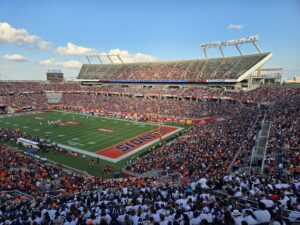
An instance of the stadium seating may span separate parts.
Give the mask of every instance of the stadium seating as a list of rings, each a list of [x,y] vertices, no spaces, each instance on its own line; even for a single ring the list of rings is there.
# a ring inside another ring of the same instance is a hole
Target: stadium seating
[[[247,71],[254,66],[268,55],[268,53],[263,54],[241,56],[211,59],[193,60],[182,61],[164,62],[143,63],[117,64],[84,64],[79,72],[78,79],[87,79],[110,80],[189,80],[198,81],[206,79],[237,79]]]
[[[165,87],[149,88],[123,87],[115,85],[106,85],[95,87],[82,87],[78,84],[70,83],[55,84],[32,82],[0,82],[1,101],[6,105],[16,108],[31,105],[37,108],[48,108],[45,91],[59,91],[63,92],[61,104],[101,109],[114,112],[146,113],[175,116],[181,118],[200,118],[204,116],[212,116],[220,119],[210,124],[195,126],[182,135],[147,154],[138,158],[131,158],[125,170],[139,176],[154,170],[159,173],[158,177],[148,177],[128,178],[106,180],[65,170],[59,166],[4,145],[0,146],[0,187],[1,193],[0,224],[120,224],[133,225],[160,224],[164,225],[173,224],[237,224],[243,220],[251,224],[261,224],[268,223],[272,220],[273,224],[300,224],[295,220],[300,218],[300,167],[299,141],[300,123],[300,89],[263,87],[249,92],[227,92],[222,90],[197,87],[191,87],[174,89]],[[142,71],[145,80],[154,69],[158,77],[173,67],[175,72],[165,75],[172,79],[188,75],[190,71],[197,71],[198,77],[215,70],[215,77],[219,77],[220,71],[243,71],[236,61],[220,65],[212,63],[199,63],[195,61],[189,64],[173,63],[161,65],[148,63],[146,67],[133,65],[121,76],[116,74],[116,79],[125,76],[135,79],[135,73]],[[260,121],[264,118],[272,123],[267,154],[266,169],[263,176],[246,173],[233,173],[230,177],[227,171],[237,152],[242,148],[241,154],[234,164],[235,172],[244,165],[248,165],[257,132],[260,128]],[[0,128],[0,139],[14,140],[20,137],[38,140],[17,129],[8,129]],[[283,169],[278,168],[274,162],[277,148],[283,148]],[[55,151],[67,154],[66,150],[58,147],[50,141],[45,141],[41,143],[50,146]],[[255,62],[249,63],[248,68]],[[113,71],[113,67],[106,70]]]

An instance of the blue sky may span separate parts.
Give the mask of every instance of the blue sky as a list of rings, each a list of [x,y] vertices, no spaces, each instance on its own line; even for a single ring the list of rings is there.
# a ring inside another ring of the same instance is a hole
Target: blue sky
[[[88,62],[80,53],[103,52],[119,52],[129,61],[176,60],[198,58],[204,58],[203,54],[199,47],[200,43],[219,41],[244,37],[256,34],[260,36],[259,45],[264,52],[273,52],[273,58],[265,67],[283,67],[288,78],[300,74],[300,0],[294,0],[225,0],[194,1],[162,0],[130,0],[124,1],[111,0],[107,1],[97,0],[53,0],[49,1],[35,0],[0,0],[0,79],[45,79],[45,72],[49,69],[62,69],[68,77],[76,77],[79,71],[80,64]],[[244,53],[255,53],[255,49],[250,46],[241,46]],[[233,49],[225,48],[225,54],[230,55],[238,54]],[[220,57],[217,51],[211,50],[209,57]],[[234,29],[229,29],[230,24],[236,25]]]

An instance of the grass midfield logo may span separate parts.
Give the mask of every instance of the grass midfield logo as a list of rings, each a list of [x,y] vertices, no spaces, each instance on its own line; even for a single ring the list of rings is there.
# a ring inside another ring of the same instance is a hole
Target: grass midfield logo
[[[47,118],[39,117],[34,117],[35,120],[45,120]]]
[[[115,131],[116,130],[102,128],[98,128],[97,130],[98,132],[109,133],[114,133]]]
[[[57,124],[60,126],[73,126],[80,125],[80,122],[72,121],[64,121]]]

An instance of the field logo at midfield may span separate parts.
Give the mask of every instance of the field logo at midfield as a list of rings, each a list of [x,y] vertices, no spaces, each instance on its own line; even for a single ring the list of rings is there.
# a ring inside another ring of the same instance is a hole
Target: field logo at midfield
[[[97,129],[98,132],[109,133],[114,133],[115,131],[116,130],[102,128]]]
[[[45,120],[47,118],[39,117],[34,117],[35,120]]]
[[[162,126],[164,127],[158,128],[153,130],[129,139],[105,149],[98,152],[96,154],[107,157],[113,159],[117,159],[121,157],[126,155],[131,152],[138,149],[142,149],[143,147],[144,146],[152,142],[154,142],[167,135],[177,130],[177,128],[176,127],[172,127]]]
[[[73,126],[80,125],[80,122],[72,121],[64,121],[57,124],[60,126]]]

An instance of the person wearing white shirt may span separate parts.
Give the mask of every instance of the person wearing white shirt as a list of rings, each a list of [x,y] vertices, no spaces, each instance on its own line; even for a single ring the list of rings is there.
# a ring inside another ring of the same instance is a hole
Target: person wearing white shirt
[[[264,197],[259,201],[262,202],[265,204],[266,208],[268,208],[268,209],[273,207],[274,206],[274,202],[272,200],[268,199],[265,198],[267,197]]]
[[[205,208],[204,206],[203,211],[199,216],[198,219],[199,217],[200,222],[205,219],[206,221],[207,219],[208,223],[212,223],[213,222],[213,218],[212,214],[211,214],[209,209],[206,207]]]
[[[194,211],[193,214],[193,218],[190,219],[190,225],[199,225],[200,221],[200,220],[199,216],[198,218],[199,214],[197,211]]]
[[[234,221],[235,225],[241,225],[243,220],[243,216],[242,218],[240,211],[239,213],[239,210],[235,209],[231,214]]]
[[[152,213],[152,217],[153,217],[155,222],[159,222],[160,221],[160,217],[158,213],[157,215],[156,211],[153,215]]]
[[[199,183],[201,188],[205,189],[209,187],[207,186],[206,182],[207,184],[207,180],[204,176],[203,178],[199,179],[198,183]]]
[[[69,218],[65,221],[64,225],[76,225],[77,223],[77,221],[70,218]]]
[[[197,183],[196,182],[192,182],[190,185],[192,190],[195,190],[196,188]]]
[[[128,194],[128,188],[126,187],[125,186],[122,190],[123,194],[126,195]]]
[[[249,224],[247,225],[256,225],[257,223],[257,222],[253,215],[253,212],[249,210],[245,210],[244,216],[243,219],[245,221]]]
[[[158,215],[160,216],[160,223],[159,221],[160,225],[167,225],[168,223],[169,222],[165,219],[165,215],[163,214]]]
[[[110,215],[109,214],[105,214],[103,217],[103,214],[101,215],[102,219],[106,219],[105,220],[109,225],[112,219]]]
[[[256,218],[257,222],[260,223],[266,223],[270,222],[271,218],[271,216],[268,210],[266,210],[266,207],[264,203],[263,202],[259,202],[258,204],[259,210],[254,211],[253,213]]]
[[[294,222],[300,219],[300,211],[296,210],[292,211],[291,211],[288,216],[289,220],[289,221]]]
[[[122,215],[121,213],[117,218],[117,221],[122,224],[126,223],[125,222],[125,214]]]
[[[131,217],[131,218],[133,225],[138,225],[138,222],[140,217],[139,217],[134,213]]]
[[[48,210],[49,215],[51,220],[53,221],[55,216],[56,210],[52,208],[53,209]]]
[[[235,192],[235,197],[242,197],[242,193],[240,189],[241,188],[238,188],[236,194]]]
[[[278,201],[282,203],[281,204],[286,206],[287,205],[287,201],[288,201],[291,199],[287,196],[283,196],[285,197],[281,200]]]

